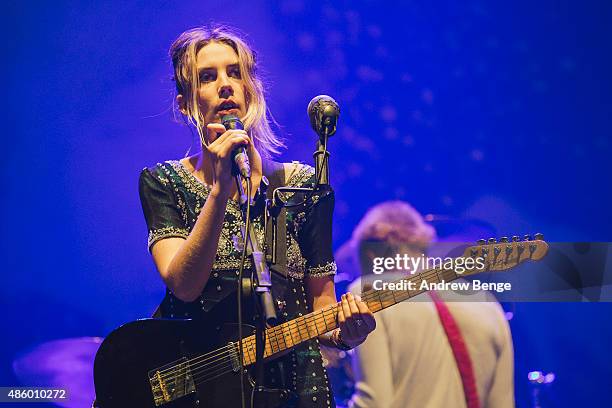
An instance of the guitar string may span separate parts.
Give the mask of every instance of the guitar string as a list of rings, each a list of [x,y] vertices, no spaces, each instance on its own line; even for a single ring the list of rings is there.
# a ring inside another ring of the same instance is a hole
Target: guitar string
[[[208,373],[201,369],[195,370],[192,372],[194,373],[192,377],[195,384],[201,384],[212,379],[216,378],[220,375],[234,370],[232,369],[226,370],[231,366],[233,369],[233,365],[230,360],[228,364],[226,359],[226,364],[219,364],[211,370],[212,373],[208,372]],[[380,297],[380,301],[385,300],[379,294],[373,291],[368,291],[371,293],[364,294],[364,299],[369,298]],[[382,295],[388,298],[394,297],[393,291],[387,291]],[[425,273],[421,274],[425,276]]]
[[[233,370],[226,370],[226,367],[233,366],[231,359],[228,365],[218,364],[213,367],[208,367],[210,372],[206,373],[204,368],[201,365],[191,370],[193,373],[194,382],[200,384],[206,381],[208,381]],[[412,277],[405,279],[401,279],[400,282],[410,281],[414,280],[419,281],[423,281],[424,278],[429,280],[434,271],[438,278],[440,277],[439,273],[442,274],[442,279],[446,278],[444,274],[448,274],[451,281],[458,277],[456,273],[452,270],[448,270],[430,269]],[[362,300],[371,301],[378,297],[378,301],[381,306],[381,311],[384,307],[382,302],[387,300],[384,298],[393,298],[394,303],[387,305],[389,306],[398,302],[393,291],[389,290],[382,291],[382,296],[380,291],[369,290],[363,295]],[[327,329],[326,314],[332,313],[333,315],[337,315],[337,311],[339,307],[339,303],[333,306],[313,313],[314,319],[315,325],[315,330],[318,327],[316,322],[320,317],[314,314],[322,315]],[[282,351],[278,340],[279,328],[282,335],[282,325],[280,325],[269,329],[277,343],[278,351],[274,351],[271,341],[269,343],[272,354]],[[405,300],[413,296],[426,292],[426,290],[419,289],[418,293],[410,294],[410,291],[402,291],[403,293],[408,292],[409,296]],[[295,318],[293,322],[289,322],[288,327],[294,326],[298,328],[298,334],[300,325]],[[287,345],[284,335],[282,338],[285,345],[285,349],[289,348]],[[301,333],[299,343],[294,342],[293,346],[305,341],[301,339]],[[305,315],[302,324],[306,323],[306,317]],[[223,359],[216,359],[218,360],[208,363],[211,364],[214,362],[220,361]],[[307,324],[306,327],[307,333],[309,333],[308,326]],[[246,341],[250,345],[252,341]],[[191,361],[197,360],[197,358],[190,360]],[[252,346],[248,350],[252,351]],[[181,370],[179,369],[174,372]]]
[[[278,335],[281,334],[282,335],[283,330],[278,330],[279,328],[282,329],[281,325],[274,327],[269,329],[273,334],[277,343],[278,350],[274,350],[274,347],[270,341],[269,343],[271,352],[274,354],[277,352],[284,351],[284,350],[302,342],[302,340],[297,343],[293,342],[293,345],[288,345],[285,339],[285,336],[281,336],[285,345],[284,349],[278,341]],[[363,298],[367,301],[373,300],[377,297],[379,298],[378,300],[381,304],[382,309],[382,302],[390,299],[391,297],[397,304],[397,299],[395,299],[395,294],[391,291],[384,291],[383,295],[380,294],[379,291],[369,291],[365,293]],[[223,355],[223,357],[217,359],[212,361],[207,361],[216,356],[211,356],[206,359],[202,364],[195,365],[190,368],[193,373],[201,373],[206,370],[214,367],[205,368],[206,365],[209,365],[227,358],[229,354],[222,351],[215,355]],[[337,304],[330,308],[326,310],[315,312],[321,316],[315,317],[314,321],[320,320],[322,316],[325,321],[328,316],[330,316],[330,312],[333,315],[337,314],[337,310],[340,304]],[[422,272],[418,275],[411,278],[410,279],[411,280],[415,278],[422,280],[423,277],[427,278],[431,277],[425,275],[431,275],[430,271],[431,272],[438,272],[435,270],[430,270]],[[167,378],[173,374],[179,371],[184,372],[185,368],[177,367],[176,369],[172,370],[172,366],[171,368],[167,369],[173,371],[170,373],[165,373],[164,378],[168,379]],[[246,341],[247,345],[251,347],[246,350],[246,352],[250,357],[253,351],[251,341]],[[295,318],[294,323],[290,324],[288,328],[289,328],[291,332],[291,326],[294,326],[298,328],[298,334],[300,325],[296,320],[300,320]],[[218,351],[223,349],[223,348],[215,350]],[[309,332],[308,329],[306,325],[307,332]],[[408,279],[403,279],[403,281],[408,280]],[[233,347],[230,344],[229,348]],[[202,355],[197,358],[202,358]],[[446,271],[442,271],[442,273],[446,272]],[[447,271],[452,273],[452,271]],[[418,293],[425,292],[422,291]],[[336,310],[334,314],[334,309]],[[306,319],[304,319],[304,324]],[[291,339],[293,340],[293,336]],[[192,361],[197,359],[193,359]],[[301,339],[301,333],[300,336]]]
[[[235,344],[231,344],[194,358],[180,363],[188,366],[193,373],[201,372],[202,370],[206,370],[205,366],[221,361],[227,357],[233,352],[229,349],[234,349],[236,354]],[[282,324],[269,329],[271,336],[268,337],[269,350],[274,354],[296,345],[304,341],[294,342],[292,346],[288,346],[284,334]],[[322,318],[326,325],[327,317],[333,315],[337,315],[340,303],[336,303],[335,305],[312,313],[315,317],[308,319],[315,322],[315,329],[319,335],[317,328]],[[392,298],[396,301],[393,291],[384,291],[381,297],[380,291],[373,291],[371,290],[363,294],[362,300],[371,301],[378,299],[382,306],[382,296]],[[302,322],[298,322],[299,318],[287,323],[286,327],[291,332],[293,328],[297,328],[301,340],[300,326],[306,327],[306,332],[310,335],[307,322],[307,316],[303,316]],[[421,280],[428,279],[433,275],[438,273],[438,269],[431,269],[422,272],[410,278],[400,280],[403,281],[417,279]],[[162,379],[166,379],[180,371],[184,371],[186,368],[177,367],[173,367],[160,371],[160,375],[163,371]],[[245,343],[251,348],[247,348],[246,353],[251,354],[253,350],[252,341],[247,340]],[[275,351],[270,338],[274,338],[278,350]],[[280,344],[278,339],[279,335],[285,344],[284,349]],[[448,272],[455,272],[442,270],[441,273]],[[214,358],[216,358],[212,361],[208,361]]]
[[[232,351],[229,349],[235,348],[235,344],[229,344],[201,355],[190,360],[184,360],[180,359],[167,363],[168,368],[159,370],[160,374],[166,374],[174,369],[181,370],[180,365],[187,365],[196,364],[200,359],[208,360],[222,354],[225,351]],[[301,340],[302,338],[302,330],[305,328],[307,334],[310,335],[307,321],[313,321],[316,330],[321,319],[321,315],[312,319],[308,315],[298,317],[291,322],[284,323],[291,332],[293,328],[291,326],[296,327]],[[280,352],[281,347],[278,341],[278,336],[282,331],[283,324],[267,329],[272,335],[267,338],[274,337]],[[374,300],[375,296],[381,298],[380,291],[371,291],[364,292],[362,299],[366,301]],[[333,307],[328,306],[327,310],[323,309],[310,314],[322,314],[325,321],[329,315],[325,316],[329,312],[340,307],[340,303],[336,303]],[[436,272],[439,270],[433,269],[422,271],[422,272],[410,278],[402,279],[401,281],[411,280],[423,275],[431,275],[431,272]],[[395,300],[395,294],[386,290],[382,296],[392,296]],[[252,347],[253,339],[249,336],[247,342],[248,345]],[[449,272],[455,273],[452,271],[441,270],[441,273]],[[270,342],[270,347],[273,353],[275,352]],[[287,349],[287,345],[284,339],[284,335],[282,338]],[[317,335],[321,334],[317,330]],[[302,322],[298,322],[301,318]]]
[[[213,351],[185,361],[178,359],[172,362],[166,364],[166,366],[174,364],[193,364],[197,361],[205,358],[209,359],[216,356],[208,356],[213,353],[222,351],[225,349],[231,349],[234,345],[230,344]],[[457,276],[453,270],[432,268],[432,269],[425,270],[409,278],[400,280],[403,281],[411,280],[417,278],[422,279],[421,277],[427,275],[431,275],[432,272],[449,273],[453,274],[455,276],[449,276],[453,279],[457,278]],[[267,329],[273,336],[280,351],[281,348],[278,342],[278,334],[281,334],[283,324]],[[373,298],[381,296],[379,291],[370,290],[362,295],[362,300],[373,300]],[[310,314],[323,314],[323,319],[326,319],[325,313],[330,311],[339,307],[339,303],[338,303],[328,310],[323,309],[319,311],[313,312]],[[294,319],[295,323],[287,322],[287,328],[291,329],[292,325],[296,327],[301,340],[300,323],[296,323],[299,318]],[[301,325],[305,327],[308,334],[308,324],[306,324],[307,316],[303,316]],[[174,369],[173,365],[165,369],[160,371],[160,373],[165,373]],[[387,290],[385,296],[391,295],[395,300],[395,294]],[[315,329],[317,329],[317,323],[318,317],[309,320],[314,320],[315,324]],[[275,352],[272,344],[270,341],[270,348],[274,354]],[[285,342],[285,348],[287,348],[286,342],[284,336],[282,336],[283,342]],[[425,291],[422,291],[408,297],[415,296]],[[249,345],[253,341],[248,341]],[[317,335],[319,335],[318,330],[317,331]]]
[[[192,376],[194,383],[199,384],[206,382],[218,377],[223,374],[231,372],[234,368],[234,364],[226,358],[225,360],[226,364],[218,364],[215,366],[208,369],[202,369],[202,368],[193,371],[193,376]],[[389,297],[393,295],[393,293],[386,292],[384,297]],[[382,296],[380,300],[383,300]],[[229,367],[233,367],[230,369]]]
[[[234,371],[234,364],[230,362],[224,365],[222,364],[210,373],[199,373],[196,375],[192,376],[193,380],[195,384],[199,385],[225,374]]]
[[[234,369],[227,370],[228,367],[233,365],[230,360],[230,363],[226,365],[218,365],[212,372],[205,373],[200,369],[193,377],[194,383],[199,384],[209,381],[233,370]],[[381,311],[384,307],[382,305],[385,298],[393,297],[395,303],[398,303],[392,290],[385,290],[382,295],[377,291],[369,291],[365,293],[362,299],[369,301],[377,297],[381,305]],[[438,272],[436,269],[422,272],[418,275],[408,279],[403,279],[399,281],[410,281],[415,278],[423,282],[423,278],[428,279],[430,274],[428,273],[433,271]],[[442,279],[446,279],[445,273],[448,273],[451,281],[459,277],[451,270],[441,270]],[[411,297],[426,292],[426,290],[420,290],[412,296],[408,296]],[[331,308],[324,312],[330,312],[335,308]],[[410,295],[410,291],[407,292]]]
[[[328,317],[330,312],[333,312],[334,306],[338,307],[340,303],[312,313],[315,318],[308,318],[308,315],[297,318],[290,322],[285,322],[285,327],[290,330],[296,327],[298,328],[298,332],[301,333],[300,328],[306,328],[306,333],[310,334],[307,322],[314,320],[315,325],[320,323],[322,316],[324,320]],[[283,329],[283,324],[266,329],[269,334],[267,337],[268,341],[267,343],[274,354],[276,352],[275,347],[271,340],[276,340],[276,347],[280,352],[283,347],[279,342],[279,337],[284,340],[284,336],[280,336],[284,330]],[[194,358],[190,360],[183,361],[175,360],[181,364],[196,364],[206,356],[205,360],[209,360],[224,352],[224,349],[231,349],[233,348],[238,351],[235,346],[236,342],[234,344],[230,344],[200,356]],[[169,371],[173,370],[176,367],[168,367],[167,369],[160,370],[160,374],[165,374]],[[253,346],[252,336],[248,336],[246,342],[249,346]],[[209,355],[215,352],[222,352],[211,356]],[[297,320],[303,320],[299,324]],[[317,331],[317,335],[322,334]],[[285,347],[287,347],[286,340],[285,342]]]
[[[325,310],[321,310],[314,313],[315,318],[307,319],[305,315],[301,323],[299,318],[290,323],[287,327],[290,331],[296,327],[301,338],[303,329],[310,336],[310,331],[308,327],[307,321],[314,321],[315,327],[323,320],[327,321],[327,318],[334,314],[333,307],[329,307]],[[192,370],[196,370],[203,366],[210,364],[210,360],[218,356],[226,357],[230,355],[233,349],[235,354],[237,351],[234,343],[215,350],[216,354],[210,356],[211,352],[206,354],[182,363],[184,365],[190,364]],[[283,331],[281,325],[268,329],[269,333],[267,344],[268,348],[274,353],[289,347],[287,343],[282,335]],[[247,345],[246,352],[250,357],[253,351],[253,342],[250,336],[243,342]],[[171,367],[160,371],[161,377],[167,376],[169,371],[184,370],[184,368],[178,367]],[[284,340],[285,348],[280,344],[279,337]],[[336,309],[340,306],[336,303],[335,307]],[[273,340],[277,343],[274,345]],[[317,335],[319,334],[317,329]]]
[[[223,348],[232,348],[232,345],[228,345],[214,351],[187,361],[181,364],[189,363],[192,364],[197,360],[201,359],[205,356],[209,357],[201,362],[205,364],[196,364],[190,367],[191,371],[194,372],[201,371],[204,366],[209,365],[224,358],[230,354],[229,352],[223,352]],[[268,329],[276,341],[278,350],[274,350],[274,347],[270,341],[268,342],[269,348],[273,354],[284,350],[302,342],[302,340],[297,343],[293,342],[293,345],[289,346],[286,341],[283,335],[282,324],[273,328]],[[389,300],[382,297],[393,298],[395,303],[397,301],[393,292],[391,291],[385,291],[381,297],[380,291],[369,291],[362,296],[366,301],[370,301],[378,297],[379,302]],[[333,307],[328,307],[327,310],[323,309],[320,311],[312,312],[323,316],[317,316],[313,319],[316,326],[318,322],[319,324],[322,317],[325,322],[328,316],[337,314],[337,310],[340,306],[339,302]],[[176,367],[171,367],[162,371],[164,371],[164,378],[167,378],[178,371],[184,371],[186,368]],[[436,269],[424,271],[423,272],[409,279],[418,278],[422,280],[422,277],[429,278],[432,274],[429,272],[436,272]],[[288,325],[289,332],[292,330],[291,326],[297,327],[299,334],[300,324],[296,321],[300,319],[293,319],[295,320]],[[246,341],[247,345],[251,347],[246,350],[247,354],[252,354],[252,341]],[[281,338],[285,344],[284,349],[278,341],[278,335],[281,334]],[[307,332],[310,333],[306,324],[306,316],[305,316],[301,325],[306,327]],[[219,355],[224,356],[212,361],[207,361]],[[214,352],[218,352],[215,355],[211,356],[208,355]],[[170,373],[167,371],[173,371]]]
[[[214,379],[218,377],[233,371],[233,367],[229,369],[225,368],[219,371],[213,375],[208,375],[207,377],[203,377],[196,379],[194,377],[194,383],[198,385],[203,384],[203,383]],[[231,367],[231,362],[230,365]]]
[[[174,361],[166,364],[171,366],[158,372],[165,376],[169,371],[178,370],[182,370],[185,369],[179,366],[183,365],[191,365],[192,369],[200,366],[196,365],[200,359],[205,366],[208,360],[224,354],[231,351],[233,347],[235,350],[235,344],[230,344],[201,355],[193,359],[184,361],[180,359]],[[287,326],[296,326],[301,339],[302,335],[302,329],[305,329],[307,334],[310,335],[308,328],[307,320],[314,320],[315,326],[321,321],[321,317],[326,320],[333,308],[328,308],[328,310],[322,310],[312,313],[324,316],[318,316],[313,319],[307,319],[307,316],[303,316],[302,322],[297,322],[300,318],[295,319]],[[276,345],[279,350],[282,348],[278,341],[278,335],[282,335],[282,325],[280,325],[267,329],[272,335],[268,337],[268,344],[270,344],[270,348],[274,353],[274,347],[271,343],[270,339],[273,338],[276,340]],[[252,348],[252,341],[247,340],[247,354]],[[370,294],[364,295],[363,299],[367,301]],[[336,303],[335,308],[338,309],[340,304]],[[292,328],[288,327],[291,332]],[[280,337],[284,339],[284,335]]]
[[[316,329],[321,321],[327,321],[327,318],[338,313],[333,310],[339,308],[339,304],[312,313],[316,317],[307,319],[307,316],[303,316],[303,319],[297,318],[290,323],[285,327],[291,331],[296,328],[301,337],[304,330],[309,336],[311,331],[308,328],[307,321],[313,321],[317,335],[321,334]],[[290,347],[282,334],[284,331],[280,325],[268,329],[268,333],[271,333],[267,337],[268,340],[266,346],[274,354]],[[216,350],[220,352],[201,361],[189,368],[194,371],[199,369],[203,366],[210,364],[209,359],[222,355],[221,360],[232,353],[232,350],[225,351],[222,349],[234,349],[236,354],[237,350],[235,344],[226,346]],[[246,353],[250,358],[253,354],[253,339],[250,335],[243,343],[247,345],[246,349]],[[181,368],[170,367],[159,372],[163,373],[162,377],[166,378],[172,374],[167,371],[185,370]],[[195,364],[195,360],[201,360],[203,356],[200,356],[188,361]],[[281,338],[284,343],[284,348],[279,341]],[[277,343],[274,346],[273,340]],[[303,321],[298,323],[299,319]]]
[[[207,353],[206,358],[202,361],[195,362],[202,359],[205,356],[199,356],[191,360],[184,361],[180,364],[188,365],[185,363],[195,364],[188,368],[196,370],[204,366],[208,365],[226,357],[233,353],[237,353],[236,343],[215,350],[212,352],[218,352],[214,355],[208,356],[212,353]],[[286,341],[282,335],[283,330],[280,325],[268,329],[268,336],[267,347],[273,354],[289,348]],[[298,318],[288,325],[289,331],[296,327],[298,328],[298,332],[301,333],[300,326],[306,329],[306,333],[310,334],[306,320],[307,320],[305,315],[302,323],[297,323]],[[315,325],[321,322],[322,317],[325,320],[330,314],[334,314],[333,308],[328,308],[325,312],[319,311],[315,312],[318,316],[313,319]],[[242,342],[247,345],[246,349],[246,353],[251,357],[253,353],[254,341],[251,335]],[[160,371],[162,378],[166,378],[174,372],[184,370],[184,368],[174,366]],[[279,336],[286,345],[283,347],[279,341]],[[218,356],[222,356],[211,362],[209,360]],[[276,341],[276,345],[272,344],[272,340]],[[317,335],[319,334],[317,330]]]

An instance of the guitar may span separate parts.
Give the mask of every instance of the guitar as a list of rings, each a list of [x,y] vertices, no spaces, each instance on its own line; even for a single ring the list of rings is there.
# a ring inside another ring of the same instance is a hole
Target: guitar
[[[172,319],[143,319],[126,324],[113,331],[102,343],[95,358],[94,371],[96,406],[103,408],[132,407],[236,407],[241,405],[241,390],[245,394],[250,407],[253,383],[249,368],[255,361],[255,341],[254,328],[244,325],[243,332],[252,334],[242,339],[242,354],[239,348],[237,324],[227,324],[215,331],[204,321]],[[482,272],[507,270],[527,261],[538,261],[546,255],[548,247],[541,234],[536,234],[534,240],[520,241],[515,236],[511,242],[506,237],[497,242],[493,239],[467,248],[462,258],[473,258],[480,267],[460,274],[443,268],[429,269],[401,280],[396,283],[412,282],[416,290],[370,290],[362,293],[362,299],[374,313],[425,292],[420,283],[425,280],[429,283],[449,282],[460,277]],[[273,358],[303,342],[335,329],[337,325],[338,303],[267,329],[264,358]],[[265,395],[253,405],[263,407],[285,407],[291,404],[291,392],[284,390],[278,390]],[[241,389],[240,372],[240,358],[241,354],[245,373],[244,389]]]

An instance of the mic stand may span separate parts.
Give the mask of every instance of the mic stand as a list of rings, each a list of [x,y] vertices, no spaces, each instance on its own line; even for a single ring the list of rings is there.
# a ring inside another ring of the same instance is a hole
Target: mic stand
[[[247,252],[253,263],[253,280],[251,284],[254,290],[257,314],[256,323],[256,335],[255,382],[252,398],[252,406],[265,406],[266,398],[269,394],[264,386],[264,373],[265,337],[267,325],[273,326],[278,322],[271,292],[272,281],[269,268],[266,262],[265,253],[261,249],[257,240],[253,226],[248,217],[247,207],[252,206],[251,197],[244,194],[241,176],[237,175],[236,180],[240,197],[240,205],[243,219],[249,227],[248,231],[242,230],[243,241],[247,247]],[[268,213],[267,215],[268,200],[266,199],[264,205],[264,226],[267,227]],[[262,180],[261,188],[265,198],[265,191],[267,184]]]
[[[317,202],[320,197],[330,193],[328,161],[330,154],[327,150],[327,142],[329,135],[329,128],[324,126],[317,144],[317,149],[313,156],[315,160],[315,182],[312,187],[279,187],[274,190],[272,202],[265,198],[263,211],[264,219],[264,236],[267,236],[268,220],[272,225],[272,241],[271,256],[266,256],[268,248],[261,250],[255,234],[253,226],[248,219],[252,205],[249,188],[246,195],[242,185],[242,177],[238,174],[235,178],[240,198],[240,207],[245,224],[249,226],[248,231],[242,230],[243,242],[247,245],[246,249],[253,262],[254,270],[252,286],[257,299],[256,337],[255,382],[252,398],[252,406],[267,406],[266,401],[276,392],[281,401],[286,401],[293,397],[287,390],[272,390],[264,387],[264,363],[266,335],[266,324],[273,326],[277,321],[276,313],[271,292],[272,281],[269,267],[277,263],[278,217],[282,209],[300,207],[305,210]],[[285,193],[303,193],[307,195],[300,204],[288,204],[280,194]],[[264,198],[267,188],[267,183],[262,180],[262,191]]]

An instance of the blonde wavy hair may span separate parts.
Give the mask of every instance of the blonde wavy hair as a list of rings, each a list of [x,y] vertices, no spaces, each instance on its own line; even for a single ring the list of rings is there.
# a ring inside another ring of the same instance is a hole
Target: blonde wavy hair
[[[204,118],[198,104],[198,91],[200,84],[197,68],[197,54],[203,47],[212,42],[222,43],[231,47],[237,54],[241,73],[245,87],[245,96],[247,108],[246,114],[241,120],[260,154],[265,158],[270,158],[286,146],[281,139],[271,130],[270,122],[274,122],[265,102],[263,82],[257,73],[256,53],[236,31],[226,26],[218,25],[213,25],[193,28],[182,33],[173,43],[169,51],[174,71],[174,80],[177,93],[183,96],[186,120],[197,129],[201,142],[205,145],[205,127]]]

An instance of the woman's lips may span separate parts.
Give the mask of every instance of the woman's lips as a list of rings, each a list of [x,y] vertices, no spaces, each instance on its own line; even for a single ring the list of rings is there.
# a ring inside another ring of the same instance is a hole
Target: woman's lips
[[[223,116],[229,114],[234,114],[234,115],[239,113],[239,109],[237,108],[232,108],[228,109],[224,109],[220,110],[217,112],[219,116]]]

